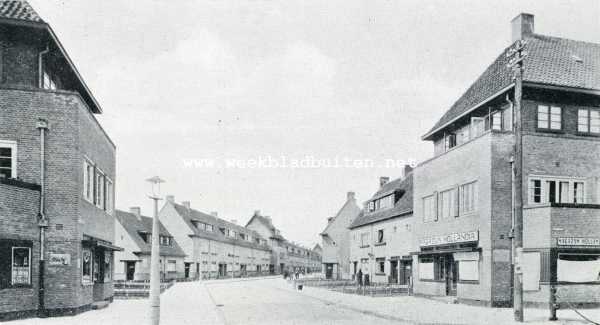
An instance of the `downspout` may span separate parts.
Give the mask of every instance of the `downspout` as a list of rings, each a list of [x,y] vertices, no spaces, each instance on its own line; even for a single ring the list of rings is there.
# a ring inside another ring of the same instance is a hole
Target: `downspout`
[[[38,54],[38,86],[39,88],[43,88],[43,58],[45,54],[49,53],[49,49],[47,45],[46,48],[46,49],[42,51]]]
[[[514,273],[515,263],[514,259],[515,253],[514,233],[515,223],[515,216],[514,212],[515,208],[515,173],[514,158],[515,157],[511,156],[509,161],[511,168],[511,228],[509,234],[509,238],[511,242],[511,248],[509,256],[511,263],[511,284],[514,283]],[[511,116],[514,120],[513,103],[510,99],[507,93],[505,100],[510,106]],[[512,284],[510,287],[511,306],[512,305],[514,286]],[[511,121],[512,125],[512,129],[514,129],[514,121]]]
[[[43,119],[39,119],[35,127],[40,130],[40,196],[39,205],[38,226],[40,229],[40,246],[39,269],[38,300],[38,317],[46,317],[45,300],[45,288],[44,284],[45,276],[45,231],[48,226],[48,220],[45,214],[45,134],[48,129],[48,125],[47,121]]]

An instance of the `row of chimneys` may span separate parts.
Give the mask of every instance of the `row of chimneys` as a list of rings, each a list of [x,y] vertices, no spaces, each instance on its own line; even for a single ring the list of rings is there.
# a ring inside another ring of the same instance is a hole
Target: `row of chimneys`
[[[134,214],[138,220],[141,220],[141,208],[137,206],[133,207],[130,207],[130,213]],[[166,200],[171,203],[175,203],[175,199],[174,195],[166,195]],[[187,208],[187,209],[191,209],[190,201],[182,201],[181,204]],[[214,211],[210,213],[212,217],[218,218],[218,212]],[[234,224],[238,224],[236,219],[231,219],[230,222]]]
[[[410,173],[413,171],[413,167],[412,167],[408,164],[404,166],[403,173],[403,177],[405,177]],[[382,187],[389,182],[390,177],[380,177],[380,181],[379,183],[380,187]]]

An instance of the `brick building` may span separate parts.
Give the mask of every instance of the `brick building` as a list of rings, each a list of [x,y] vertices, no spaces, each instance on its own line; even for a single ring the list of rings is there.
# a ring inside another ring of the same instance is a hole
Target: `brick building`
[[[328,222],[326,227],[321,233],[323,254],[322,255],[323,270],[326,279],[347,279],[351,278],[350,258],[350,235],[347,229],[350,225],[359,214],[361,210],[357,204],[354,192],[348,192],[346,200],[335,216],[328,218]]]
[[[314,254],[313,250],[307,248],[292,242],[283,237],[280,230],[273,225],[271,217],[261,215],[259,210],[256,210],[253,215],[247,223],[245,227],[255,232],[266,240],[271,251],[270,266],[270,273],[275,274],[280,274],[285,271],[294,272],[298,269],[308,272],[319,272],[321,269],[320,265],[316,265],[315,261],[320,255]]]
[[[132,207],[129,212],[116,210],[115,215],[116,219],[115,226],[115,244],[124,250],[115,253],[114,280],[136,281],[140,280],[144,281],[150,279],[151,246],[153,218],[142,215],[139,207]],[[160,257],[159,262],[160,275],[161,281],[166,281],[176,279],[184,279],[184,262],[185,254],[173,237],[163,225],[159,221],[159,253]]]
[[[90,309],[95,302],[111,301],[113,295],[112,274],[114,222],[115,146],[94,116],[102,111],[53,31],[25,1],[0,1],[0,218],[2,222],[0,229],[0,319],[40,316],[71,315]]]
[[[218,218],[216,211],[209,215],[192,208],[189,202],[176,203],[173,196],[167,196],[167,201],[160,211],[159,216],[161,222],[182,248],[186,256],[184,262],[184,278],[191,279],[229,277],[239,277],[269,274],[269,267],[271,252],[266,241],[258,233],[240,226],[235,222],[229,222]]]
[[[405,285],[409,285],[412,274],[411,237],[414,220],[413,215],[413,182],[412,169],[406,166],[404,177],[389,181],[387,177],[380,178],[380,188],[369,200],[365,202],[365,206],[356,219],[349,225],[350,245],[350,257],[352,277],[356,278],[359,269],[365,280],[368,276],[369,282],[384,283],[395,283]]]
[[[434,142],[435,157],[419,165],[414,172],[414,211],[416,218],[413,240],[415,278],[414,287],[415,294],[456,296],[461,302],[498,306],[510,305],[512,301],[512,261],[511,240],[513,195],[523,195],[524,248],[518,265],[523,273],[525,304],[546,306],[550,298],[550,285],[558,285],[558,303],[598,304],[599,300],[600,244],[600,114],[600,45],[538,34],[534,33],[534,16],[522,13],[512,21],[513,42],[525,39],[527,55],[524,60],[522,112],[521,116],[523,152],[522,175],[522,193],[513,193],[514,100],[515,84],[508,62],[507,47],[422,139]]]

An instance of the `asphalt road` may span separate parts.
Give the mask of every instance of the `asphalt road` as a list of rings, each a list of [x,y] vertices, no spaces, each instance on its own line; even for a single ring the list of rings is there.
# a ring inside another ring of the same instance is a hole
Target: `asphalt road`
[[[225,281],[218,281],[207,283],[205,285],[213,301],[219,310],[224,324],[369,324],[399,324],[398,322],[385,319],[351,310],[304,295],[299,291],[290,290],[291,286],[281,285],[281,280],[277,283],[273,280]]]

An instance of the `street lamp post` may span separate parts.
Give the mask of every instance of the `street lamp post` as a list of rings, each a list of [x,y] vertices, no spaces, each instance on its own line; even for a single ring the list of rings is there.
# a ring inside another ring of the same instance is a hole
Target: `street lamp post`
[[[151,259],[150,282],[150,292],[149,296],[150,306],[150,325],[158,325],[160,322],[160,276],[159,261],[160,257],[159,248],[159,237],[158,208],[158,201],[161,200],[160,196],[160,184],[165,182],[161,178],[155,176],[146,180],[152,184],[151,194],[148,195],[154,202],[154,210],[152,230],[151,249]]]

